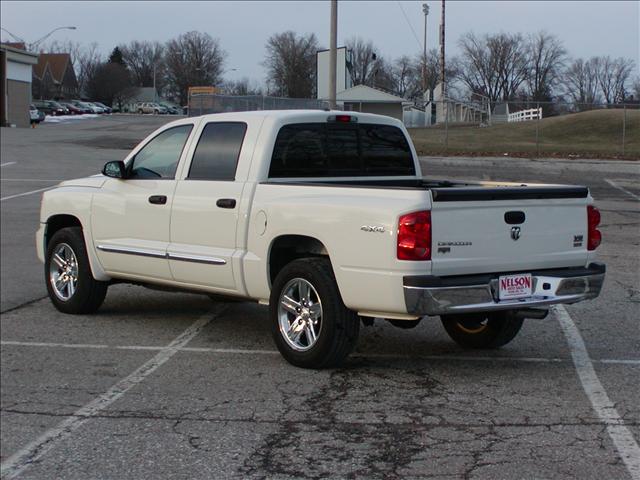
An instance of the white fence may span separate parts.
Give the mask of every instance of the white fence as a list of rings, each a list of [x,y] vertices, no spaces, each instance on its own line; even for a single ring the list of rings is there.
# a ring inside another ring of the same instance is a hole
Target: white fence
[[[523,110],[513,113],[509,113],[508,118],[508,122],[518,122],[525,121],[542,119],[542,108],[532,108],[534,109]]]

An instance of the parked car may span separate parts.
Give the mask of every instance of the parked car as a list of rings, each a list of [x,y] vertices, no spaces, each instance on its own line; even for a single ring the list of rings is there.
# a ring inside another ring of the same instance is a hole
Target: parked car
[[[68,109],[71,115],[76,115],[83,114],[84,110],[78,107],[72,103],[70,102],[60,102],[61,104],[62,105]]]
[[[138,102],[135,106],[135,111],[140,114],[164,114],[168,113],[166,108],[154,102]]]
[[[166,109],[168,114],[173,114],[173,115],[177,114],[181,114],[182,112],[180,108],[176,106],[161,102],[161,103],[158,104]]]
[[[104,112],[102,113],[108,113],[108,114],[112,113],[112,108],[100,102],[91,102],[95,105],[103,109]]]
[[[94,111],[93,107],[82,101],[78,100],[72,100],[71,103],[78,108],[82,110],[82,112],[86,114],[93,113],[94,113]]]
[[[69,113],[68,109],[57,102],[52,100],[37,100],[33,102],[34,106],[39,110],[43,112],[47,115],[56,116],[65,115]]]
[[[30,106],[29,112],[30,116],[30,123],[34,124],[38,124],[45,119],[45,114],[37,109],[32,103]]]
[[[498,348],[514,339],[526,318],[543,319],[550,305],[574,303],[598,297],[605,277],[605,265],[594,260],[601,238],[600,215],[586,186],[493,182],[474,183],[423,178],[420,163],[405,126],[397,119],[364,113],[296,110],[226,113],[182,119],[168,123],[149,135],[122,161],[107,162],[100,175],[65,182],[43,194],[36,254],[45,264],[45,282],[53,306],[65,313],[88,313],[99,309],[110,283],[128,282],[240,297],[268,305],[273,339],[283,356],[293,365],[316,368],[338,365],[354,349],[361,326],[381,317],[402,328],[414,328],[424,316],[440,316],[449,337],[466,348]]]
[[[87,104],[87,105],[92,109],[93,113],[100,114],[105,113],[105,109],[99,106],[94,102],[88,102],[88,101],[83,103]]]

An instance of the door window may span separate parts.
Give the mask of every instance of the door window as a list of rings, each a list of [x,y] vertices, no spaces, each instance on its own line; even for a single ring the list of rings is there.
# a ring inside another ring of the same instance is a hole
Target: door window
[[[203,130],[195,150],[189,173],[187,178],[191,180],[208,180],[231,181],[235,180],[235,174],[240,153],[247,126],[245,123],[233,122],[218,122],[207,124]]]
[[[164,131],[155,137],[140,150],[135,156],[130,165],[129,178],[142,179],[173,179],[175,174],[182,151],[192,129],[192,125],[182,125]]]

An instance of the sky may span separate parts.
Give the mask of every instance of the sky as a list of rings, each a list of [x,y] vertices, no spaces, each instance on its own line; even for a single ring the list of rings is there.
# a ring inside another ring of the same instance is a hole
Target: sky
[[[118,44],[138,40],[166,41],[190,30],[205,32],[218,39],[227,54],[225,79],[234,80],[246,77],[259,83],[264,82],[265,72],[261,64],[264,58],[266,41],[270,35],[287,30],[303,33],[314,32],[323,48],[329,45],[330,1],[237,1],[233,2],[117,1],[46,1],[42,2],[1,0],[0,5],[0,26],[31,43],[58,26],[77,26],[75,31],[64,30],[56,32],[50,39],[75,41],[86,44],[97,42],[101,51],[106,55]],[[640,1],[458,1],[448,0],[446,4],[446,50],[448,56],[458,54],[457,39],[469,30],[478,33],[514,32],[528,33],[544,30],[560,37],[572,57],[589,57],[595,55],[623,56],[636,61],[636,73],[640,75]],[[441,1],[354,1],[338,0],[338,45],[354,35],[372,40],[385,58],[396,58],[402,55],[413,55],[421,51],[424,23],[422,4],[427,3],[430,8],[427,25],[427,48],[437,47],[441,8]],[[11,40],[3,30],[1,40]]]

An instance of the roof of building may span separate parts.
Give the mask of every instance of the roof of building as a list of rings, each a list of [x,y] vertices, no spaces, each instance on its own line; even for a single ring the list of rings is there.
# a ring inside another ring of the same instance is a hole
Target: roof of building
[[[403,98],[386,92],[379,89],[363,85],[358,85],[340,92],[336,96],[336,100],[340,101],[370,103],[403,103],[410,104],[413,102],[409,102]]]
[[[15,61],[15,62],[33,65],[37,64],[38,54],[29,52],[23,49],[16,48],[16,44],[8,43],[0,43],[0,49],[1,49],[7,52],[7,60]]]
[[[67,66],[71,61],[70,54],[66,53],[41,53],[38,58],[38,62],[34,67],[34,74],[39,78],[41,78],[45,71],[47,64],[54,80],[58,82],[62,82]]]
[[[6,42],[1,44],[4,46],[7,46],[18,50],[22,50],[26,51],[26,44],[23,42]]]

